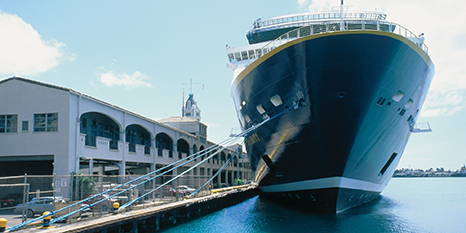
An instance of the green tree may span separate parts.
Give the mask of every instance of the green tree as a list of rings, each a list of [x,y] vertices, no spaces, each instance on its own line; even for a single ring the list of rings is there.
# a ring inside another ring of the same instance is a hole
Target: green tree
[[[244,184],[244,180],[243,180],[239,178],[238,178],[234,180],[234,184],[235,186],[238,185],[243,185]]]
[[[83,176],[82,172],[78,173],[72,172],[71,171],[73,188],[77,188],[78,189],[73,192],[73,200],[81,199],[82,198],[86,198],[92,194],[94,190],[95,186],[95,181],[93,176]],[[76,181],[77,183],[78,181],[77,186],[76,185]]]

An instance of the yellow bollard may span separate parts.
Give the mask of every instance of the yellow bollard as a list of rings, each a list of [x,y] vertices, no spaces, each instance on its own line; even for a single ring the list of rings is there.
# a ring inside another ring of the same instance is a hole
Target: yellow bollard
[[[49,215],[51,213],[48,211],[47,211],[43,213],[42,216],[47,215],[48,215],[50,216],[47,216],[43,218],[43,226],[41,227],[36,228],[38,229],[50,229],[55,228],[55,226],[51,226],[50,223],[50,221],[52,216],[53,215]]]
[[[118,214],[118,210],[120,206],[118,202],[114,202],[112,205],[113,209],[113,214]]]
[[[7,219],[3,218],[0,218],[0,232],[4,232],[6,228],[7,224]]]

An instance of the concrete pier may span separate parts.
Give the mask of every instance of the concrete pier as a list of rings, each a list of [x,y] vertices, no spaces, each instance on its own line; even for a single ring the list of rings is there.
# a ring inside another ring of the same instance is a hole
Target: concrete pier
[[[184,200],[168,204],[160,205],[143,209],[126,212],[119,214],[106,216],[101,218],[74,223],[69,225],[55,224],[56,228],[49,230],[42,230],[34,228],[19,230],[19,232],[41,232],[45,233],[52,232],[83,232],[90,233],[94,232],[113,233],[129,232],[127,233],[153,232],[163,228],[167,228],[181,222],[185,222],[193,218],[230,206],[237,204],[249,198],[256,196],[259,193],[255,185],[240,189],[234,189],[229,191],[216,193],[203,197]]]

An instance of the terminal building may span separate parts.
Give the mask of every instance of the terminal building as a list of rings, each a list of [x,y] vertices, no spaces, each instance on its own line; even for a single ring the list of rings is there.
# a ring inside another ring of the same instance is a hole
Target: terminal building
[[[171,117],[159,120],[154,120],[68,88],[61,87],[19,77],[13,77],[0,81],[0,153],[0,177],[22,175],[67,175],[74,173],[112,175],[143,175],[216,144],[207,140],[207,125],[201,122],[200,111],[191,93],[183,109],[183,114],[179,117]],[[236,178],[251,179],[252,174],[247,157],[243,153],[233,157],[233,162],[215,179],[214,183],[232,184]],[[213,176],[234,152],[239,145],[227,149],[191,171],[188,175]],[[189,168],[184,167],[173,171],[170,175],[177,175]]]

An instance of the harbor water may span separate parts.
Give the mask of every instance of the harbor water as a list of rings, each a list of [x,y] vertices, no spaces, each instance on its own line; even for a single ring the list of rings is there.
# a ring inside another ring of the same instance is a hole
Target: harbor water
[[[301,208],[287,207],[257,196],[234,206],[191,220],[161,231],[165,233],[198,232],[303,232],[418,232],[466,232],[466,178],[442,178],[393,178],[379,198],[367,204],[351,209],[339,214],[326,214],[312,213]]]

